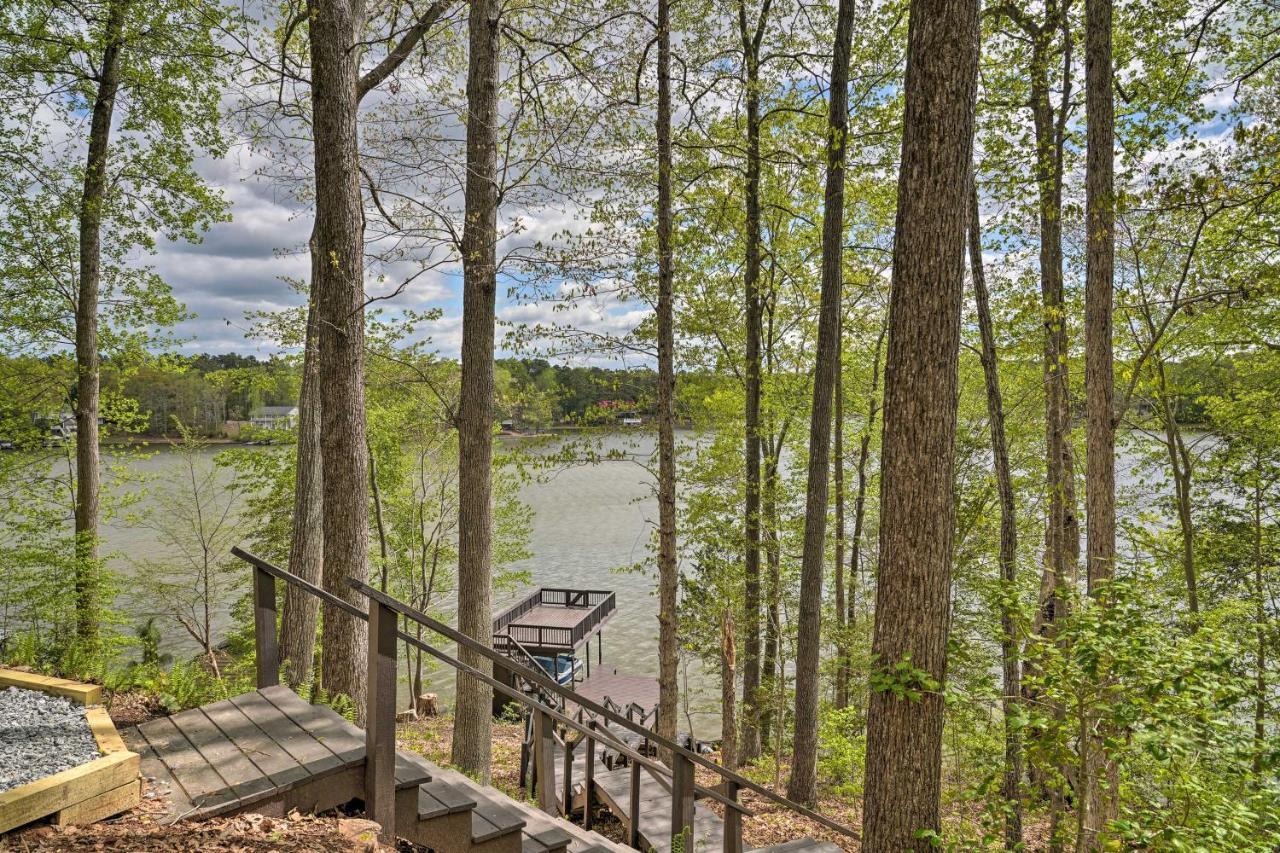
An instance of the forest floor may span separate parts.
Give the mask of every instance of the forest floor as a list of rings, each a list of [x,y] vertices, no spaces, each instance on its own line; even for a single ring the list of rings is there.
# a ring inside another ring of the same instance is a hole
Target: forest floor
[[[372,841],[369,822],[336,812],[315,816],[293,814],[281,819],[252,814],[165,826],[160,822],[165,805],[144,792],[144,800],[138,808],[112,819],[85,827],[56,827],[38,824],[0,838],[0,853],[11,851],[171,851],[178,853],[221,853],[365,851],[388,850]],[[742,801],[755,815],[744,821],[744,847],[751,849],[801,837],[831,841],[847,851],[859,851],[858,841],[841,835],[750,792],[743,792]],[[521,723],[493,722],[492,785],[515,799],[528,799],[519,782]],[[453,719],[448,714],[401,725],[396,729],[399,746],[416,751],[436,764],[449,765]],[[132,726],[165,712],[154,698],[140,693],[116,694],[108,698],[110,713],[117,726]],[[828,788],[821,791],[817,812],[853,829],[860,828],[860,798]],[[592,828],[615,841],[624,842],[624,825],[601,809]],[[1026,829],[1027,850],[1044,850],[1043,826],[1033,822]],[[699,771],[699,781],[709,786],[719,782],[711,771]],[[777,768],[777,777],[785,780],[788,767]],[[765,784],[772,786],[772,779],[759,778]],[[415,849],[401,845],[402,852]]]

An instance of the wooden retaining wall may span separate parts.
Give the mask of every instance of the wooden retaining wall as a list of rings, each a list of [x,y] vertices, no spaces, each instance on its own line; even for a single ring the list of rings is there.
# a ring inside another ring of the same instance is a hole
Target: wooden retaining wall
[[[140,757],[128,750],[103,707],[89,707],[86,711],[86,720],[103,756],[89,762],[0,793],[0,834],[44,817],[59,825],[91,823],[132,808],[141,801]],[[98,686],[0,668],[0,687],[10,686],[64,696],[82,704],[91,705],[100,701],[101,692]]]

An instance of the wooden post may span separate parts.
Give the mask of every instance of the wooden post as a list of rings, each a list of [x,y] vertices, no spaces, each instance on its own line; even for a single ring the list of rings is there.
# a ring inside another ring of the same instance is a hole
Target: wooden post
[[[572,771],[574,746],[569,741],[567,734],[563,752],[564,762],[562,789],[563,795],[563,812],[566,817],[572,816]]]
[[[545,812],[554,816],[557,812],[555,785],[554,754],[554,731],[552,718],[540,709],[535,709],[535,728],[534,745],[535,755],[534,770],[536,778],[536,787],[535,800],[539,808]]]
[[[369,610],[368,677],[366,716],[366,759],[364,793],[366,816],[381,826],[380,840],[393,845],[395,836],[395,737],[397,617],[393,610],[371,599]]]
[[[725,811],[723,849],[724,853],[743,853],[742,826],[742,814],[734,808],[726,807]],[[736,782],[726,778],[724,786],[726,796],[734,802],[738,802],[739,786]]]
[[[260,567],[254,566],[253,584],[256,670],[257,687],[260,689],[277,685],[279,681],[279,669],[280,665],[277,636],[277,609],[274,577]]]
[[[672,774],[672,808],[671,831],[671,849],[692,850],[692,843],[695,807],[694,802],[694,765],[683,753],[673,751]]]
[[[630,781],[629,844],[634,849],[640,849],[639,817],[640,801],[640,775],[641,765],[633,759],[630,765]]]
[[[594,780],[594,772],[596,741],[594,735],[596,727],[594,720],[589,723],[589,731],[586,742],[586,762],[584,784],[584,804],[583,827],[589,831],[592,826],[592,803]]]

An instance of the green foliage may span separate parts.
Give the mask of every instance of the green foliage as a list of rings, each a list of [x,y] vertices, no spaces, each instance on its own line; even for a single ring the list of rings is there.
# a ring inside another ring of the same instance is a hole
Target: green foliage
[[[909,654],[891,664],[877,664],[872,671],[870,679],[870,687],[872,691],[890,693],[896,698],[918,703],[925,694],[938,691],[942,685],[926,671],[913,666]]]
[[[853,798],[861,795],[866,753],[865,720],[863,711],[855,706],[841,709],[829,708],[822,710],[819,722],[819,741],[823,747],[819,757],[819,775],[832,782],[835,793],[843,797]]]

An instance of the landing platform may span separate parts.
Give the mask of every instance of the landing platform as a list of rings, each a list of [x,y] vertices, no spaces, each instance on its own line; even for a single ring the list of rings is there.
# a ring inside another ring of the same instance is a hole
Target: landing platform
[[[502,652],[514,641],[534,655],[572,654],[600,633],[604,625],[616,612],[616,597],[613,592],[602,590],[582,590],[544,587],[536,590],[498,615],[493,622],[493,645]]]
[[[206,817],[248,810],[269,814],[284,814],[294,808],[306,811],[324,810],[362,795],[366,746],[363,731],[327,707],[311,705],[284,686],[274,686],[143,723],[122,732],[127,745],[142,756],[142,772],[166,794],[171,819]],[[431,779],[422,759],[398,750],[395,770],[396,788],[411,787]]]
[[[598,704],[605,704],[606,699],[624,710],[633,703],[637,705],[647,713],[658,705],[658,679],[648,676],[620,674],[615,670],[598,670],[575,687],[574,691],[585,698]],[[570,710],[576,710],[576,706],[571,700],[566,703]]]

